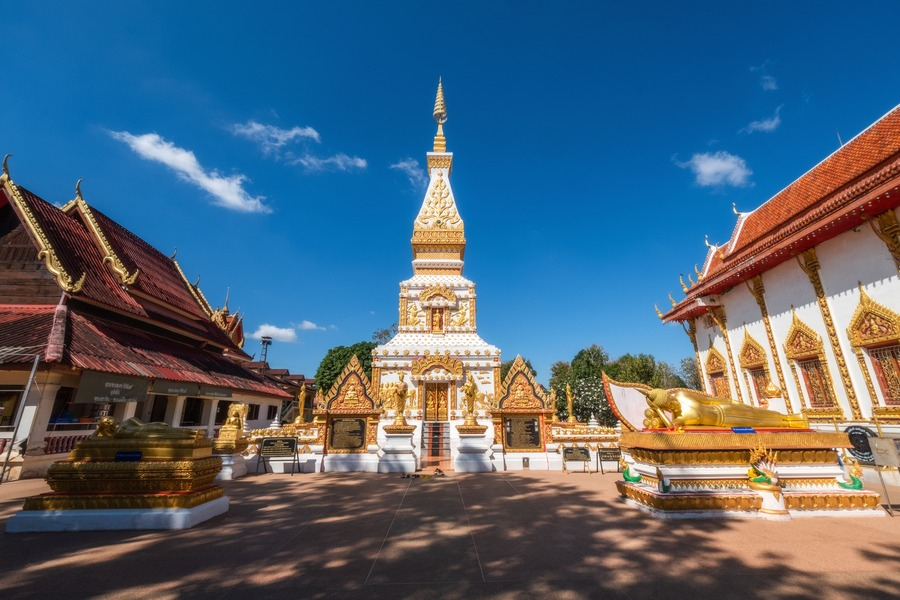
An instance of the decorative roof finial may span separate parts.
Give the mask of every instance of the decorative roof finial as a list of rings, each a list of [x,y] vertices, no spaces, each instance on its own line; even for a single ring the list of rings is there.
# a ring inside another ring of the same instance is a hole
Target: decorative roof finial
[[[705,243],[708,249],[709,248],[713,248],[713,245],[709,243],[708,235],[706,235],[705,238]]]
[[[14,155],[10,154],[6,154],[4,157],[2,164],[2,174],[9,178],[8,159]]]
[[[688,289],[684,282],[683,275],[684,274],[680,274],[679,281],[681,286],[684,293],[688,293]]]
[[[226,287],[226,294],[224,304],[223,311],[227,313],[228,311],[228,303],[230,292],[230,287]]]
[[[443,124],[447,119],[447,113],[442,84],[442,78],[439,78],[439,83],[437,91],[433,114],[433,118],[438,125],[437,133],[434,139],[434,152],[446,152],[446,140],[443,133]]]
[[[175,247],[172,254],[169,258],[171,259],[169,260],[173,260],[176,258],[177,254],[177,247]]]
[[[82,178],[76,182],[76,198],[74,199],[84,201],[81,190],[81,183],[85,180]]]
[[[660,310],[657,304],[654,304],[654,307],[656,311],[658,318],[663,319],[664,317],[663,313]]]

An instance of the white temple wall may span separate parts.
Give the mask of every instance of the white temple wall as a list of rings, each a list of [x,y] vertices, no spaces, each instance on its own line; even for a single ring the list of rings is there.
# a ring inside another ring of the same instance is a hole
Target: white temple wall
[[[739,284],[720,297],[727,319],[726,323],[732,355],[728,357],[729,363],[729,378],[733,379],[732,374],[737,373],[736,381],[731,382],[732,392],[734,394],[734,388],[741,389],[740,398],[747,404],[753,404],[754,395],[747,387],[743,371],[740,364],[740,353],[744,339],[744,325],[750,325],[755,322],[761,322],[761,317],[758,306],[752,295],[744,284]],[[732,394],[732,398],[736,400],[740,396]],[[759,341],[759,337],[754,333],[750,333]],[[723,338],[722,349],[726,349]],[[765,333],[763,329],[763,339],[765,339]],[[720,350],[725,357],[726,352]],[[730,369],[731,364],[735,369]]]
[[[783,391],[788,395],[794,412],[800,412],[806,405],[797,387],[784,347],[793,322],[792,306],[799,319],[821,336],[826,348],[826,355],[829,359],[829,372],[832,367],[827,335],[812,285],[796,259],[790,259],[763,273],[766,304],[785,379]]]

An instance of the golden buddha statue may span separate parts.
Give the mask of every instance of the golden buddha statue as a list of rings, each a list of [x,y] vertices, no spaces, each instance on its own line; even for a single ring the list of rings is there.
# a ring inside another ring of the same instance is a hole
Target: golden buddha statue
[[[808,428],[808,419],[800,414],[785,415],[776,411],[753,407],[724,398],[713,397],[699,391],[680,388],[666,390],[662,389],[639,390],[647,399],[649,407],[645,412],[645,427],[652,428],[665,427],[669,429],[677,429],[687,426],[715,427]]]
[[[183,429],[172,427],[165,423],[158,422],[144,423],[136,418],[130,418],[120,424],[114,417],[106,416],[99,420],[97,429],[90,438],[141,439],[192,439],[203,436],[204,432],[187,429]]]

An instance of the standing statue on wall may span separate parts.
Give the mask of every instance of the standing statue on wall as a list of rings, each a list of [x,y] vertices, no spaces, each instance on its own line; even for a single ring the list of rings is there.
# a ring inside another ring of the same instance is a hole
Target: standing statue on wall
[[[405,374],[401,372],[399,375],[399,381],[394,392],[394,406],[396,410],[396,416],[394,421],[394,425],[407,425],[404,415],[408,393],[409,386],[404,380]]]
[[[574,397],[573,393],[569,384],[567,382],[566,386],[567,406],[569,415],[568,420],[569,423],[573,423],[577,422],[574,413]]]

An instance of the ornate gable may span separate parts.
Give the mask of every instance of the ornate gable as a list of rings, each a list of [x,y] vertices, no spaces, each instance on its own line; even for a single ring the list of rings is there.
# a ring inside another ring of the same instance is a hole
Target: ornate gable
[[[433,285],[422,291],[419,295],[419,299],[423,306],[445,306],[449,304],[455,304],[457,300],[456,294],[450,289],[443,285]]]
[[[709,374],[721,373],[725,373],[726,369],[726,366],[724,358],[719,351],[712,346],[709,347],[706,363],[706,369]]]
[[[354,412],[374,410],[375,406],[374,397],[369,380],[354,354],[327,394],[325,403],[327,410],[332,411]]]
[[[517,356],[502,386],[498,405],[503,411],[522,409],[544,410],[547,400],[545,393],[536,382],[527,365],[520,355]]]
[[[900,341],[900,315],[873,300],[868,296],[860,284],[860,302],[854,313],[847,331],[852,347],[864,347]]]
[[[425,357],[417,360],[412,363],[411,370],[412,376],[419,379],[432,369],[437,369],[445,371],[455,379],[462,378],[463,372],[463,365],[461,361],[447,356],[439,355]]]
[[[745,330],[744,340],[739,355],[739,361],[742,368],[747,369],[755,369],[767,367],[767,356],[762,346]]]
[[[824,354],[824,350],[821,337],[817,334],[807,325],[800,320],[794,312],[793,315],[793,321],[785,343],[785,353],[788,359],[795,360],[799,360],[817,357]]]

